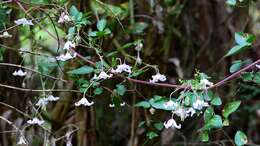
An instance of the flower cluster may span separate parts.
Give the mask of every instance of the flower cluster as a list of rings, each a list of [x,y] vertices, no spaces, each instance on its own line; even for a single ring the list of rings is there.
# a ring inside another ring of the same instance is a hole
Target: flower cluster
[[[43,98],[39,99],[39,100],[36,104],[36,106],[42,106],[42,107],[46,106],[49,102],[56,101],[60,99],[59,97],[54,97],[53,95],[49,95],[47,98]]]
[[[27,123],[31,125],[37,125],[41,126],[44,122],[43,120],[40,120],[36,117],[31,120],[28,120]]]
[[[148,81],[151,83],[155,83],[160,81],[164,82],[162,81],[166,81],[166,76],[162,74],[158,73],[157,74],[152,76],[152,80]]]
[[[115,70],[113,69],[110,71],[113,73],[120,73],[124,72],[131,73],[131,69],[132,67],[124,63],[119,65],[118,65],[116,69]]]
[[[12,73],[13,76],[18,76],[22,77],[27,75],[27,72],[25,72],[21,69],[20,68],[17,72],[17,70]]]
[[[75,103],[75,106],[82,106],[80,105],[86,106],[90,106],[94,104],[93,100],[92,102],[89,102],[84,96],[82,99]]]
[[[71,52],[70,50],[71,48],[75,48],[76,46],[76,44],[70,41],[67,41],[64,45],[63,49],[67,51],[66,52],[65,54],[61,54],[60,56],[56,56],[56,59],[60,61],[66,61],[74,58],[78,55],[77,54],[76,52]]]
[[[22,26],[30,25],[34,25],[32,22],[32,20],[28,20],[25,18],[20,18],[22,19],[15,20],[14,23],[18,25],[24,25]]]

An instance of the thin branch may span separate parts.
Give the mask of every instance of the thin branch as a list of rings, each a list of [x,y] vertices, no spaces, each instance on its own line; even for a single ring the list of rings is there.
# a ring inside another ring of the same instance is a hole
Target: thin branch
[[[6,85],[4,84],[0,84],[0,87],[2,87],[16,90],[28,92],[70,92],[81,93],[80,91],[74,90],[60,89],[52,89],[40,90],[34,89],[22,88]]]
[[[69,82],[70,82],[70,81],[59,78],[54,77],[46,74],[44,74],[38,71],[34,70],[30,68],[19,65],[8,63],[0,63],[0,66],[9,66],[21,68],[34,72],[39,74],[43,76],[45,76],[52,79],[62,81],[63,82],[67,82],[65,83]]]

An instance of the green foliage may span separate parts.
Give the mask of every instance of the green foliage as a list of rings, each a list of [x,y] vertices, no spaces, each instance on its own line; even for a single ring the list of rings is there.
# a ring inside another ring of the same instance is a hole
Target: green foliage
[[[214,110],[212,106],[209,106],[205,111],[203,116],[204,118],[204,122],[207,123],[208,123],[208,121],[212,118],[214,114]]]
[[[241,131],[237,131],[235,135],[235,139],[234,137],[235,140],[235,144],[238,146],[242,146],[246,144],[247,144],[248,140],[247,141],[247,136]]]
[[[117,84],[116,87],[116,91],[118,95],[123,96],[125,94],[126,90],[125,86],[120,84]]]
[[[221,105],[222,103],[221,98],[219,97],[215,97],[211,100],[211,104],[217,106]]]
[[[200,141],[205,142],[209,141],[209,133],[207,131],[203,131],[199,133],[199,137]]]
[[[150,108],[151,106],[149,102],[147,101],[142,101],[135,104],[136,108],[137,107]]]
[[[229,115],[237,110],[241,103],[241,101],[232,101],[234,102],[227,103],[224,107],[222,111],[222,115],[226,118],[228,118]]]
[[[94,68],[89,66],[83,66],[81,67],[67,72],[70,74],[81,75],[92,73],[94,70]]]
[[[147,139],[153,139],[159,136],[158,134],[152,131],[150,132],[149,132],[145,135],[149,138]]]
[[[241,74],[243,80],[246,82],[251,81],[249,82],[254,82],[258,84],[260,84],[260,72],[245,72]]]
[[[99,95],[103,93],[103,88],[99,87],[97,88],[95,88],[94,93],[95,95]]]
[[[202,129],[205,130],[210,130],[214,128],[222,128],[223,126],[222,120],[221,116],[217,115],[215,115],[211,118],[209,118],[211,119],[207,121]]]
[[[226,55],[224,56],[226,57],[234,55],[239,53],[251,47],[253,42],[254,42],[256,37],[253,35],[245,33],[240,32],[236,32],[238,33],[235,33],[235,40],[237,44],[237,45],[230,49]]]

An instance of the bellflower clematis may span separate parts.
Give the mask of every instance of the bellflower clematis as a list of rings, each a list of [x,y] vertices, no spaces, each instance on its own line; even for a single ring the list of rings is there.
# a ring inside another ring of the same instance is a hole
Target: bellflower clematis
[[[27,144],[25,138],[22,136],[19,137],[19,142],[18,140],[17,145],[26,145]]]
[[[40,120],[36,117],[31,120],[28,120],[27,123],[31,125],[37,125],[41,126],[44,122],[43,120]]]
[[[105,79],[110,78],[114,75],[113,74],[109,74],[109,76],[106,72],[102,71],[101,71],[99,75],[97,77],[96,73],[92,79],[95,80]]]
[[[212,85],[214,84],[206,79],[202,79],[201,81],[200,79],[200,83],[203,89],[206,89],[208,87],[214,86]]]
[[[175,128],[180,129],[181,128],[181,124],[178,125],[174,119],[172,118],[170,119],[166,122],[164,122],[164,126],[166,129],[171,128]]]
[[[56,59],[62,61],[66,61],[74,58],[78,55],[75,53],[72,54],[68,52],[64,55],[64,54],[59,55],[61,56],[56,56]]]
[[[162,74],[158,73],[157,74],[152,76],[152,80],[148,81],[151,83],[155,83],[159,81],[163,81],[161,82],[166,81],[166,76]]]
[[[116,69],[115,70],[113,69],[110,71],[113,73],[120,73],[124,72],[131,73],[131,69],[132,67],[124,63],[125,64],[122,64],[118,65]]]
[[[82,99],[75,103],[75,106],[82,106],[80,105],[86,106],[90,106],[94,104],[93,100],[92,102],[89,102],[84,96]]]
[[[207,107],[210,105],[208,103],[202,100],[198,99],[192,104],[194,105],[192,105],[194,109],[200,110],[204,108],[202,107]]]
[[[43,98],[39,99],[39,100],[36,104],[36,106],[45,106],[51,101],[56,101],[60,99],[59,97],[54,97],[53,95],[49,95],[47,98]]]
[[[20,69],[17,71],[15,71],[11,74],[14,76],[18,76],[22,77],[27,75],[27,72],[25,72]]]
[[[166,108],[171,107],[172,107],[176,108],[178,104],[173,101],[170,99],[170,100],[164,103],[164,105]]]
[[[72,20],[69,15],[68,15],[64,12],[60,14],[62,15],[59,17],[58,23],[62,24],[68,22],[72,21]]]
[[[4,33],[0,35],[0,38],[11,38],[13,36],[11,35],[6,31],[4,32],[2,32]]]
[[[64,45],[63,49],[65,50],[69,50],[71,48],[75,48],[76,46],[76,44],[75,43],[71,41],[67,41]]]
[[[14,23],[16,23],[18,25],[24,25],[22,26],[29,25],[34,25],[32,22],[32,20],[28,20],[25,18],[20,18],[22,19],[15,20]]]

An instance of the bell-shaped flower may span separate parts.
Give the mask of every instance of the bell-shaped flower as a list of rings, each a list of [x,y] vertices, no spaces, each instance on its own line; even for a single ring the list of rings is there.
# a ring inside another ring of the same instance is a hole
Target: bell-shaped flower
[[[32,20],[28,20],[25,18],[20,18],[22,19],[15,20],[14,23],[16,23],[18,25],[24,25],[22,26],[29,25],[34,25],[32,22]]]
[[[24,136],[20,136],[19,138],[19,142],[18,140],[17,145],[26,145],[27,143],[26,142],[26,138],[25,140]]]
[[[97,77],[96,73],[92,79],[94,80],[107,79],[112,77],[113,75],[114,74],[109,74],[109,76],[106,72],[102,71],[101,71],[99,75]]]
[[[152,76],[152,80],[148,81],[151,83],[155,83],[159,81],[163,81],[161,82],[166,81],[166,76],[162,74],[158,73],[157,74]]]
[[[111,108],[114,108],[115,106],[115,104],[109,104],[110,109]]]
[[[164,125],[164,126],[166,129],[171,128],[175,128],[180,129],[181,128],[181,124],[178,125],[174,119],[172,118],[170,119],[166,122],[165,120]]]
[[[177,110],[173,111],[173,114],[175,114],[182,119],[180,120],[183,121],[184,121],[185,118],[189,116],[189,114],[188,114],[186,109],[182,107],[179,107]]]
[[[0,34],[0,38],[11,38],[13,36],[11,35],[6,31],[4,32],[2,33],[4,34]]]
[[[27,72],[22,71],[24,70],[19,69],[18,71],[15,71],[11,74],[14,76],[18,76],[22,77],[27,75]]]
[[[207,89],[205,88],[210,87],[214,85],[213,83],[206,79],[202,79],[201,81],[200,79],[200,84],[202,88],[203,89]]]
[[[191,117],[197,112],[191,107],[187,110],[187,114],[190,114],[190,118]]]
[[[170,99],[170,100],[164,103],[164,107],[167,108],[175,108],[179,105],[178,104]]]
[[[260,64],[258,65],[259,64],[254,65],[259,69],[260,69]]]
[[[40,120],[36,117],[31,120],[28,120],[27,123],[31,125],[37,125],[41,126],[44,122],[43,120]]]
[[[68,52],[64,55],[64,54],[59,55],[61,56],[56,56],[56,59],[60,61],[65,61],[75,58],[77,54],[75,53],[72,54]]]
[[[69,50],[71,48],[75,48],[76,46],[77,45],[73,42],[69,41],[67,41],[64,45],[63,49],[65,50]]]
[[[131,73],[131,69],[132,67],[124,63],[125,64],[122,64],[118,65],[116,69],[115,70],[113,69],[110,71],[113,73],[120,73],[124,72]]]
[[[120,103],[120,106],[125,106],[126,104],[127,103],[124,102]]]
[[[195,109],[200,110],[204,108],[202,107],[207,107],[210,105],[208,103],[203,100],[198,99],[193,103],[192,107]]]
[[[93,100],[92,102],[89,102],[84,96],[83,99],[82,97],[80,101],[79,99],[79,101],[75,103],[75,106],[82,106],[80,105],[86,106],[90,106],[94,104]]]
[[[68,22],[72,21],[72,20],[69,15],[64,12],[60,14],[62,15],[59,17],[58,23],[63,24],[65,21],[65,23]]]
[[[49,102],[54,101],[56,101],[60,99],[59,97],[54,97],[53,95],[49,95],[47,98],[43,98],[39,99],[39,100],[36,104],[36,106],[42,106],[42,107],[46,106]]]

